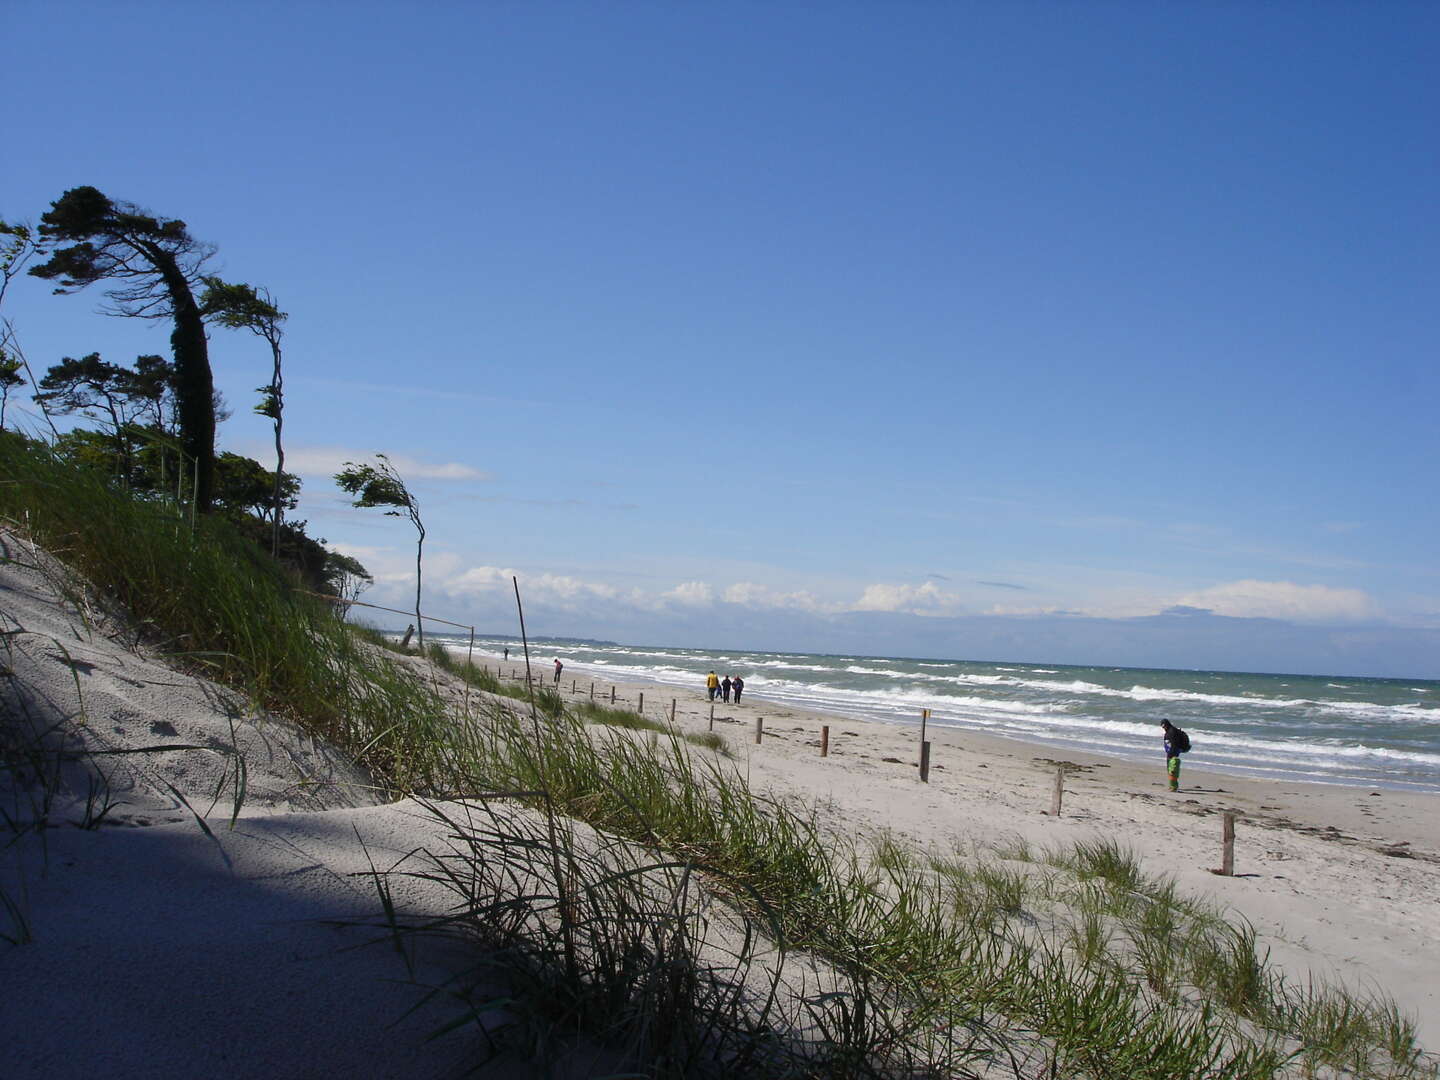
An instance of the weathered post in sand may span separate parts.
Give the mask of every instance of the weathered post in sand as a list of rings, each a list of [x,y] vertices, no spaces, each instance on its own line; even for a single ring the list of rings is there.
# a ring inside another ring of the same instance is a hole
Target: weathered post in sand
[[[595,691],[595,685],[593,681],[591,681],[590,686],[590,695],[589,693],[590,700],[594,701]]]
[[[576,691],[576,680],[572,679],[572,686],[571,690],[572,696]]]
[[[644,709],[644,694],[642,690],[638,696],[638,705],[637,712],[643,715]]]
[[[1052,797],[1050,814],[1054,817],[1060,817],[1064,786],[1064,766],[1057,766],[1056,774]]]
[[[1234,812],[1225,812],[1223,816],[1222,833],[1222,844],[1223,842],[1221,876],[1234,876],[1234,854],[1235,816]]]
[[[615,705],[616,699],[616,688],[612,685],[610,696],[610,703],[612,707]]]
[[[675,722],[676,712],[676,699],[672,698],[672,703],[670,713],[670,722],[673,726]]]
[[[757,745],[761,744],[763,736],[763,717],[757,717],[755,729],[755,742]]]
[[[710,706],[709,725],[709,730],[714,731],[714,705],[712,701]]]
[[[830,729],[828,725],[823,725],[821,733],[820,754],[821,757],[828,757],[829,745],[829,737]]]
[[[928,741],[922,741],[920,749],[920,760],[919,764],[920,776],[921,781],[928,783],[928,778],[930,766],[931,743]]]

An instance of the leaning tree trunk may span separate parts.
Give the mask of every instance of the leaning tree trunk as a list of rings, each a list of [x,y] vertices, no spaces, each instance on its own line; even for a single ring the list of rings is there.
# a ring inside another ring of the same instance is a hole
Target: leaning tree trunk
[[[423,545],[425,537],[425,530],[419,523],[417,518],[416,524],[419,535],[417,546],[417,577],[416,600],[416,624],[419,636],[419,644],[422,654],[424,651],[424,639],[423,620],[421,614],[421,569]]]
[[[173,308],[174,331],[171,336],[174,360],[174,382],[182,450],[194,462],[195,474],[194,501],[201,512],[209,511],[213,496],[214,474],[215,406],[213,377],[208,357],[208,345],[203,318],[189,285],[173,254],[153,244],[145,244],[142,249],[162,274]]]
[[[175,360],[176,395],[181,432],[182,450],[195,463],[196,487],[194,495],[197,507],[202,512],[209,511],[213,497],[215,420],[214,388],[203,321],[192,297],[187,311],[177,306],[174,332],[171,337]]]
[[[283,415],[283,387],[281,350],[277,340],[271,340],[273,371],[271,390],[274,413],[273,417],[275,446],[277,461],[272,499],[273,503],[272,526],[272,557],[278,559],[282,510],[281,501],[284,458],[282,439]]]

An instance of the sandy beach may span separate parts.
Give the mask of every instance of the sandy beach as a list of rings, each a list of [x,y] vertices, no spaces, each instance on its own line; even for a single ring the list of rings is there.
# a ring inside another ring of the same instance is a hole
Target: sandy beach
[[[1035,846],[1062,845],[1097,836],[1115,838],[1135,849],[1148,873],[1173,875],[1185,891],[1213,899],[1256,926],[1262,947],[1288,976],[1303,981],[1310,975],[1389,995],[1419,1022],[1419,1037],[1427,1049],[1440,1046],[1440,837],[1440,795],[1299,782],[1273,783],[1204,771],[1202,753],[1187,754],[1180,793],[1167,791],[1159,727],[1152,766],[930,725],[931,767],[928,784],[919,780],[919,728],[834,717],[770,703],[748,692],[741,704],[714,703],[714,723],[755,788],[820,807],[821,820],[841,836],[888,830],[919,846],[945,850],[1023,838]],[[634,708],[643,693],[646,715],[668,721],[673,700],[676,725],[687,734],[709,730],[711,707],[702,685],[689,693],[664,684],[596,683],[596,695],[605,702],[614,684],[617,702]],[[1223,814],[1236,813],[1235,876],[1220,877]],[[1068,765],[1060,817],[1049,816],[1056,772],[1062,762]],[[590,679],[567,673],[560,687],[569,696],[588,698]],[[820,757],[821,729],[830,728],[828,757]],[[522,671],[512,661],[497,667],[514,678]],[[763,719],[762,742],[755,744],[756,719]]]
[[[441,998],[413,1007],[462,960],[439,949],[402,960],[375,930],[360,927],[381,908],[371,867],[400,865],[416,849],[443,843],[442,830],[410,800],[386,804],[358,771],[285,721],[253,712],[240,695],[165,665],[113,614],[67,602],[57,566],[8,532],[0,575],[9,731],[30,724],[52,748],[78,752],[46,807],[21,768],[8,768],[0,794],[11,828],[0,870],[0,960],[10,993],[0,1016],[9,1077],[444,1076],[477,1052],[473,1033],[428,1038],[455,1015]],[[917,729],[815,715],[748,696],[743,704],[715,704],[713,724],[755,789],[811,807],[837,837],[889,831],[913,844],[947,851],[1023,838],[1040,847],[1098,835],[1122,840],[1138,852],[1148,873],[1174,875],[1185,890],[1214,898],[1254,924],[1273,959],[1298,980],[1310,973],[1390,995],[1419,1020],[1422,1043],[1440,1046],[1440,801],[1436,797],[1303,784],[1265,785],[1187,768],[1181,793],[1166,793],[1159,753],[1152,767],[1071,753],[1061,816],[1048,814],[1057,766],[1053,751],[933,727],[930,782],[919,782]],[[711,729],[711,707],[703,691],[627,683],[616,686],[617,700],[668,722],[689,734]],[[451,897],[396,877],[405,909],[439,914]],[[1222,811],[1239,814],[1235,877],[1218,877]],[[247,779],[243,805],[231,826],[237,759],[244,757]],[[589,682],[567,675],[560,686],[569,698],[589,698]],[[819,756],[824,725],[830,726],[829,756]],[[512,1062],[498,1075],[530,1075]],[[107,779],[97,799],[97,768]]]

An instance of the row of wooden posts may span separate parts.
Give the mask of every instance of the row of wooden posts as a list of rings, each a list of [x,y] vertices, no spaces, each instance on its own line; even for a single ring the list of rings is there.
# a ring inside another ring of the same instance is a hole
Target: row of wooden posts
[[[1234,864],[1235,812],[1225,811],[1222,817],[1222,864],[1217,873],[1223,876],[1234,876]],[[929,783],[931,743],[925,738],[931,710],[922,708],[919,756],[919,777],[922,782]],[[1065,765],[1057,765],[1051,799],[1050,816],[1058,818],[1061,814],[1064,793]],[[829,757],[830,725],[821,725],[820,757]],[[764,718],[757,716],[754,729],[754,741],[757,746],[762,743],[764,731]],[[669,711],[670,723],[675,723],[677,699],[672,698]],[[709,730],[714,731],[715,707],[712,700],[710,707]],[[637,712],[644,714],[644,692],[639,690]],[[614,706],[617,700],[615,687],[612,683],[609,694],[609,704]],[[531,675],[532,682],[544,685],[546,680],[543,675]],[[571,695],[578,693],[578,680],[571,679]],[[595,700],[595,683],[591,681],[589,687],[589,699]],[[514,676],[517,680],[526,677],[518,667]],[[504,678],[503,669],[496,668],[500,678]]]

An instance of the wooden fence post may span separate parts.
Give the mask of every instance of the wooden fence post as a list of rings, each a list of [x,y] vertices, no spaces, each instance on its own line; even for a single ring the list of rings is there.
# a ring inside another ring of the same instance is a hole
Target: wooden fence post
[[[709,730],[714,731],[714,706],[713,701],[710,706],[709,725]]]
[[[615,705],[616,697],[616,688],[612,685],[610,696],[610,703],[612,707]]]
[[[829,739],[830,729],[828,725],[823,725],[821,733],[821,742],[820,757],[828,757],[829,745]]]
[[[642,690],[638,696],[638,705],[637,712],[643,715],[644,709],[644,694]]]
[[[763,717],[757,717],[755,729],[755,742],[758,746],[762,741],[763,733]]]
[[[1052,796],[1050,815],[1054,817],[1060,817],[1064,785],[1064,766],[1057,766],[1055,781]]]
[[[590,692],[589,696],[592,701],[594,700],[595,692],[595,685],[593,681],[591,681],[590,686]]]
[[[1221,872],[1222,876],[1234,876],[1234,855],[1235,813],[1226,811],[1223,815],[1222,835],[1223,847]]]
[[[928,783],[928,778],[930,763],[931,742],[927,741],[922,741],[920,751],[920,778],[922,782]]]
[[[670,713],[670,722],[673,726],[675,722],[676,710],[676,699],[672,698],[672,703]]]

